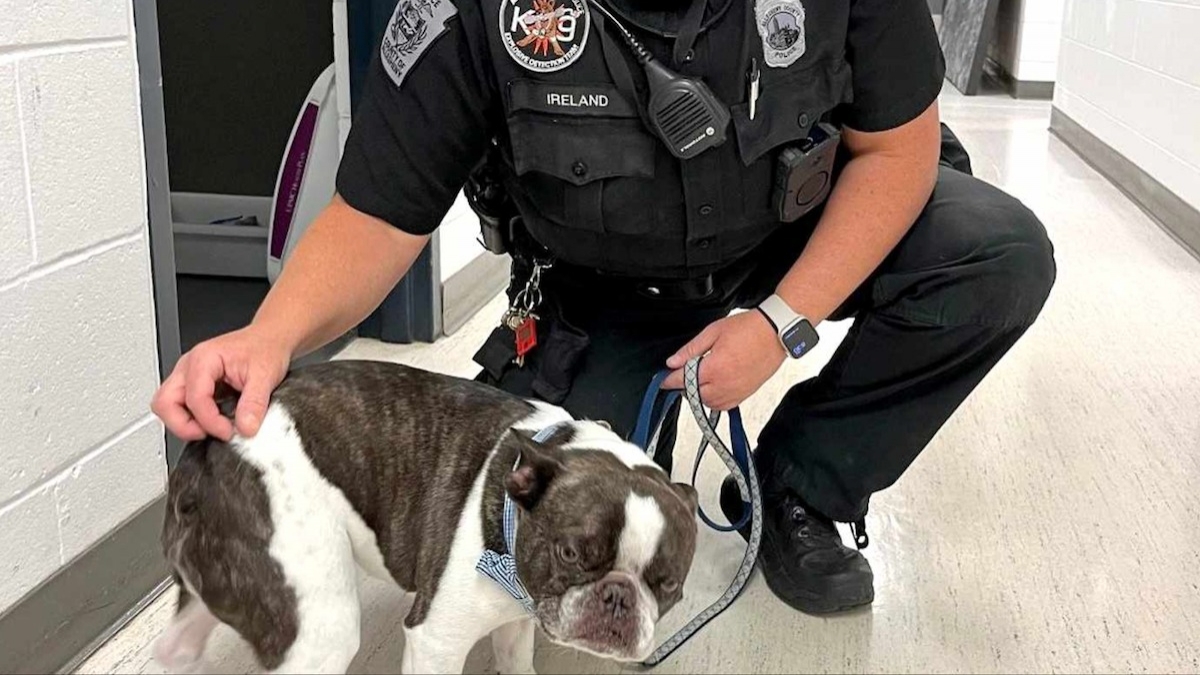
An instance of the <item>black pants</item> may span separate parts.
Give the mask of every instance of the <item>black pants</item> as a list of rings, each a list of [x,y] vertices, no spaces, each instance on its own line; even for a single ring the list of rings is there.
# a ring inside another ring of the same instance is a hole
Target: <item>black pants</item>
[[[909,233],[871,278],[847,302],[833,318],[855,317],[849,335],[817,378],[796,384],[784,397],[758,439],[756,458],[768,489],[790,488],[825,515],[848,523],[866,514],[870,495],[893,484],[982,379],[1034,321],[1050,292],[1056,273],[1052,246],[1040,221],[1013,197],[964,173],[943,166],[933,197]],[[574,416],[608,421],[620,434],[629,435],[635,423],[641,397],[654,373],[665,366],[665,359],[709,324],[738,307],[752,307],[770,294],[801,252],[812,229],[786,227],[745,263],[717,277],[717,292],[700,302],[677,302],[613,288],[597,275],[552,268],[543,286],[564,320],[586,332],[591,340],[562,404]],[[542,355],[535,349],[524,368],[509,368],[498,378],[481,375],[509,392],[530,397]],[[674,414],[664,429],[663,448],[674,445]]]

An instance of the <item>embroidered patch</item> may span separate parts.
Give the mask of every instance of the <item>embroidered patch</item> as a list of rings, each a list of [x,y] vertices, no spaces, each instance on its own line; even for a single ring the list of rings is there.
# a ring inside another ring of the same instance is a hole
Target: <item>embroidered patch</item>
[[[511,57],[526,69],[536,72],[553,72],[567,67],[582,55],[589,34],[590,20],[584,0],[501,0],[499,22],[502,41]]]
[[[756,24],[763,43],[764,58],[768,66],[780,68],[789,66],[801,57],[806,52],[805,18],[805,9],[799,0],[758,0],[755,6]]]
[[[447,21],[457,14],[457,7],[449,0],[400,0],[384,33],[380,50],[382,64],[391,79],[397,86],[401,85],[408,72],[428,47],[447,30]]]

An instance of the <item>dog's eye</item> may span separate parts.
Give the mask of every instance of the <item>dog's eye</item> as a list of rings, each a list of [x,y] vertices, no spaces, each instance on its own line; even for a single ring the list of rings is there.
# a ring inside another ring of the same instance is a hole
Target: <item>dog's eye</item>
[[[679,585],[678,581],[672,580],[666,580],[660,583],[660,588],[663,592],[667,594],[672,594],[679,590]]]
[[[571,564],[578,562],[579,558],[579,553],[576,548],[568,544],[558,544],[558,553],[559,557],[564,563]]]

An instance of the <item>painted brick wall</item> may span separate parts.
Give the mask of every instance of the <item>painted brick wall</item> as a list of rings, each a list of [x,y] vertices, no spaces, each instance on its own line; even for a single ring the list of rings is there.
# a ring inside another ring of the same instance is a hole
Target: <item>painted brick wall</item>
[[[1034,82],[1054,82],[1058,62],[1065,0],[1001,0],[997,13],[996,39],[991,49],[991,56],[1018,80]]]
[[[1200,0],[1068,0],[1054,105],[1192,205],[1200,209]]]
[[[156,342],[147,234],[145,177],[130,0],[0,0],[0,241],[0,534],[0,614],[163,492],[166,477],[161,427],[146,408],[157,381]]]

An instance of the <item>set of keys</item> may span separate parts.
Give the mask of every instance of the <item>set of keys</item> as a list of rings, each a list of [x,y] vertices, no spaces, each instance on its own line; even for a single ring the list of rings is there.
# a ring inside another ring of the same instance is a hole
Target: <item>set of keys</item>
[[[535,261],[532,273],[524,288],[514,298],[512,303],[502,318],[501,324],[514,332],[516,357],[513,362],[519,367],[523,367],[526,355],[537,346],[537,322],[539,318],[535,312],[543,299],[540,287],[542,273],[551,267],[551,263]]]

